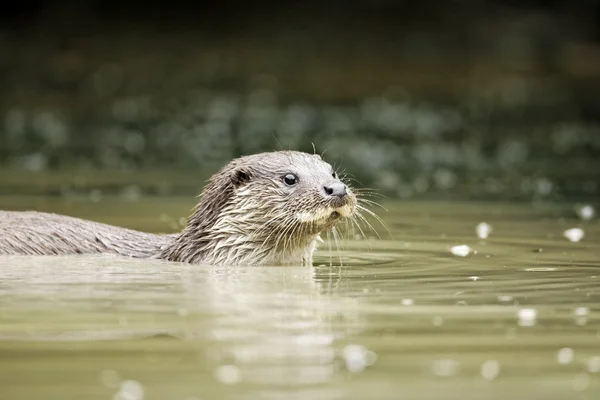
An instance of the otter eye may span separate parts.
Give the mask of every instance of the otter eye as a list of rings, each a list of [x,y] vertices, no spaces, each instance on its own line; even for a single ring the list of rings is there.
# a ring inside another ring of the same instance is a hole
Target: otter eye
[[[296,185],[294,184],[298,183],[298,178],[296,175],[292,174],[286,174],[283,179],[285,183],[289,186]]]

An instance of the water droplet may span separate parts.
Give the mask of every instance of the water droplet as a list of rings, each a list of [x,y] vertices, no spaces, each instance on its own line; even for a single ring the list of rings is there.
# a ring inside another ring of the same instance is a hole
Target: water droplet
[[[351,344],[344,347],[343,352],[343,356],[345,363],[346,367],[350,372],[357,373],[361,372],[368,366],[372,365],[376,361],[377,357],[376,353],[365,348],[364,346],[355,344]]]
[[[144,390],[143,386],[140,382],[133,380],[126,380],[121,383],[120,390],[114,395],[114,400],[140,400],[144,398]]]
[[[487,380],[492,380],[496,378],[499,374],[500,370],[500,365],[498,361],[494,360],[487,360],[481,365],[481,369],[480,372],[482,377]]]
[[[407,306],[412,305],[414,304],[414,300],[412,299],[406,298],[408,299],[402,299],[401,304]]]
[[[580,326],[585,325],[587,324],[589,315],[589,308],[587,307],[579,307],[574,310],[575,323]]]
[[[574,354],[573,349],[569,348],[563,348],[559,350],[557,355],[557,359],[560,364],[566,365],[572,363]]]
[[[471,248],[467,245],[458,245],[450,248],[451,253],[454,255],[462,257],[466,257],[471,252]]]
[[[574,314],[577,316],[585,316],[589,315],[589,308],[587,307],[577,307],[576,309],[575,307]]]
[[[521,326],[532,326],[536,324],[537,315],[537,311],[536,309],[526,308],[527,309],[522,309],[518,310],[518,324]]]
[[[587,204],[576,208],[576,212],[580,218],[581,219],[586,221],[590,220],[594,217],[595,213],[595,209],[591,205]]]
[[[224,365],[217,368],[215,372],[216,378],[221,382],[225,384],[230,384],[228,385],[239,383],[241,380],[241,373],[238,367],[234,365]]]
[[[482,239],[487,239],[492,230],[492,227],[488,224],[484,222],[480,222],[476,227],[476,232],[478,237]]]
[[[572,242],[579,242],[584,236],[585,235],[583,230],[579,228],[573,228],[566,230],[563,234],[566,238]]]

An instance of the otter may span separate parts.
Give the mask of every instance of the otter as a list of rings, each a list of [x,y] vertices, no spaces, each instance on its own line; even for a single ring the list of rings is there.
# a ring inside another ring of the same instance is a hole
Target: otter
[[[0,255],[45,255],[107,253],[139,258],[149,258],[196,264],[229,265],[312,265],[313,254],[322,232],[333,228],[341,220],[348,219],[353,221],[358,208],[362,209],[349,185],[343,182],[331,166],[318,155],[294,151],[276,151],[245,156],[233,160],[210,178],[183,230],[177,234],[157,235],[56,214],[28,211],[24,212],[0,211]]]

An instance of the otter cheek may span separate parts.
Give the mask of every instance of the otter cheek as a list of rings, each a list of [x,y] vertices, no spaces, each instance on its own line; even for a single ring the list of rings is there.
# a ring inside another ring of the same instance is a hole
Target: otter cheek
[[[325,219],[329,217],[333,210],[328,207],[319,211],[311,212],[301,212],[296,214],[296,217],[300,223],[308,223],[317,221]]]

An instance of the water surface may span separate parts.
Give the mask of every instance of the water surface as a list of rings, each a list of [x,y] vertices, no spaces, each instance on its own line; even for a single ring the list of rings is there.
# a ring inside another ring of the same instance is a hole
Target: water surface
[[[368,241],[356,233],[342,243],[341,258],[325,244],[317,254],[314,268],[245,267],[241,268],[200,266],[135,260],[110,256],[44,257],[0,257],[0,399],[266,399],[597,399],[600,388],[600,228],[597,218],[583,223],[573,211],[573,204],[437,202],[401,202],[387,205],[388,212],[379,211],[391,231],[374,224],[382,239],[367,231]],[[107,198],[101,201],[3,197],[0,208],[50,210],[151,231],[173,231],[192,205],[189,199],[141,199],[134,203]],[[580,226],[586,235],[576,244],[563,236],[564,230]],[[486,240],[477,237],[475,227],[484,221],[494,228]],[[452,254],[450,247],[467,244],[472,251],[465,258]]]

